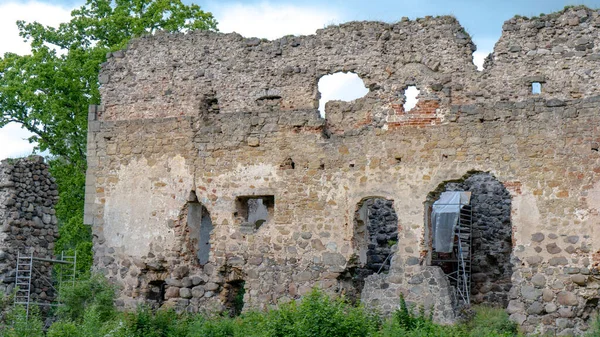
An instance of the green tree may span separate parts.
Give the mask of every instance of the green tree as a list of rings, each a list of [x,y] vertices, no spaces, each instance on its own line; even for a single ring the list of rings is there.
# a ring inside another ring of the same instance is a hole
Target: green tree
[[[57,208],[61,236],[56,245],[56,252],[78,250],[81,271],[88,271],[92,263],[90,229],[83,225],[83,211],[86,162],[87,110],[89,104],[100,104],[98,77],[101,64],[106,61],[106,53],[124,48],[131,38],[152,33],[158,30],[181,31],[197,29],[216,30],[217,23],[211,13],[202,11],[198,5],[184,5],[181,0],[89,0],[80,8],[72,11],[70,21],[62,24],[57,28],[44,26],[37,22],[29,23],[17,21],[21,36],[30,42],[32,54],[22,56],[7,52],[0,60],[0,128],[11,122],[17,123],[32,133],[29,141],[36,144],[37,151],[49,151],[52,156],[50,163],[52,173],[57,180],[60,198]]]

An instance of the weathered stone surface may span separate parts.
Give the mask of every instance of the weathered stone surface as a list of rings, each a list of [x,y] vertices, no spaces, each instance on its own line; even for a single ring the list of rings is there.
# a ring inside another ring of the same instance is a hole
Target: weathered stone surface
[[[540,274],[536,274],[532,277],[531,281],[535,287],[541,288],[545,286],[546,282],[546,278],[544,275]]]
[[[588,277],[584,275],[580,274],[575,275],[571,276],[571,280],[576,284],[580,286],[585,286],[587,283]]]
[[[181,288],[179,291],[179,297],[183,298],[188,299],[192,297],[192,290],[188,288]]]
[[[524,286],[522,287],[521,288],[521,294],[525,299],[530,300],[536,300],[541,296],[542,292],[542,291],[533,287],[529,286]]]
[[[571,292],[566,291],[562,291],[558,293],[557,298],[559,304],[564,305],[570,306],[577,305],[578,301],[576,295]]]
[[[508,305],[507,309],[506,309],[508,314],[511,314],[523,312],[525,311],[525,306],[523,302],[516,300],[511,300]]]
[[[542,242],[544,240],[545,236],[543,233],[538,232],[531,235],[531,241],[536,242]]]
[[[557,254],[561,252],[562,250],[561,248],[556,245],[556,243],[552,243],[547,245],[546,246],[547,251],[551,254]]]
[[[54,258],[54,242],[58,235],[58,228],[54,207],[59,199],[55,179],[51,177],[47,165],[42,157],[33,155],[27,158],[13,159],[5,159],[0,162],[0,293],[8,294],[13,291],[15,283],[16,260],[18,254],[46,258]],[[46,304],[54,301],[56,294],[45,279],[53,280],[52,265],[46,262],[33,261],[36,272],[32,276],[30,301]],[[115,263],[115,258],[110,256],[103,256],[98,258],[99,262],[111,264]]]
[[[543,289],[542,294],[543,299],[545,302],[549,302],[553,300],[554,298],[554,293],[552,290],[548,289]]]
[[[545,311],[544,306],[541,302],[535,301],[537,302],[533,302],[527,309],[527,313],[530,315],[538,315]]]
[[[165,299],[178,298],[180,294],[180,288],[172,286],[170,286],[166,288],[165,295]]]

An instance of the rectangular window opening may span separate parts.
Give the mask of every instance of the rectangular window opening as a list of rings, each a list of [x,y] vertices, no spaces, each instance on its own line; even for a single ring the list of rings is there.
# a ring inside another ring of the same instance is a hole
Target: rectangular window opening
[[[532,82],[532,94],[536,95],[537,94],[541,94],[541,83],[539,82]]]
[[[255,230],[259,229],[263,224],[272,220],[274,214],[275,200],[274,195],[264,195],[262,196],[239,196],[236,200],[236,216],[240,221],[242,226]]]

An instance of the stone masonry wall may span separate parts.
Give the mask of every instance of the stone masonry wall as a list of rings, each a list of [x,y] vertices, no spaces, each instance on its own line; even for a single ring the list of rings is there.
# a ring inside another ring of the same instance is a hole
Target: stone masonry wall
[[[26,158],[16,159],[6,159],[0,162],[0,291],[6,294],[11,293],[14,288],[15,282],[16,261],[18,253],[45,258],[51,258],[54,250],[54,241],[58,236],[58,230],[54,207],[58,199],[58,194],[54,178],[51,177],[43,158],[38,156],[31,156]],[[39,277],[32,277],[31,302],[49,302],[53,300],[55,295],[54,290]],[[52,267],[49,263],[35,262],[35,268],[48,279],[52,280]]]
[[[439,268],[425,265],[424,202],[437,185],[473,170],[491,173],[510,193],[512,283],[507,310],[525,332],[580,333],[588,329],[588,319],[600,297],[595,276],[600,259],[600,186],[598,61],[600,14],[580,7],[537,18],[515,18],[508,21],[484,72],[477,72],[472,62],[473,43],[458,22],[452,17],[432,17],[395,23],[354,22],[319,30],[315,35],[283,38],[273,41],[209,32],[161,34],[132,41],[126,50],[112,53],[100,74],[102,105],[90,107],[86,204],[86,222],[94,226],[95,269],[122,286],[118,304],[128,308],[157,295],[157,283],[165,286],[163,305],[188,310],[228,311],[231,290],[244,286],[244,308],[265,308],[298,298],[316,285],[331,293],[343,292],[341,276],[356,254],[354,220],[357,204],[374,195],[391,201],[398,218],[398,243],[388,272],[366,278],[361,300],[386,312],[392,311],[401,293],[412,303],[433,305],[437,321],[449,323],[455,319],[447,280]],[[359,74],[369,91],[364,97],[351,102],[328,102],[324,119],[318,115],[318,79],[325,74],[349,71]],[[186,225],[188,195],[193,191],[212,219],[209,261],[200,265]],[[267,221],[254,231],[243,230],[236,218],[238,199],[266,195],[275,202]],[[404,112],[404,89],[413,84],[420,90],[418,106]],[[542,94],[531,94],[531,82],[542,82]]]

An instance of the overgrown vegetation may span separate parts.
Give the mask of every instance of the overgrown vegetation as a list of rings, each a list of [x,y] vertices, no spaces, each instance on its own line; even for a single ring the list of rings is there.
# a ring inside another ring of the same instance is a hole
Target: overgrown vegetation
[[[433,321],[433,314],[429,309],[411,307],[402,299],[397,310],[390,318],[385,320],[375,313],[360,306],[353,306],[343,299],[331,297],[315,289],[301,300],[280,305],[279,308],[264,312],[250,311],[233,318],[227,315],[214,317],[187,313],[178,314],[171,309],[153,310],[147,307],[140,307],[134,312],[118,312],[113,305],[115,291],[102,276],[92,276],[89,280],[61,287],[59,295],[66,305],[55,313],[54,322],[45,332],[40,316],[34,308],[29,315],[29,319],[25,319],[25,310],[21,307],[13,307],[0,323],[0,336],[41,337],[219,337],[316,337],[324,336],[355,337],[371,336],[376,337],[499,337],[518,336],[516,324],[510,322],[504,310],[484,307],[476,308],[474,317],[468,322],[452,326],[437,325]],[[600,336],[600,322],[598,320],[588,336]]]

